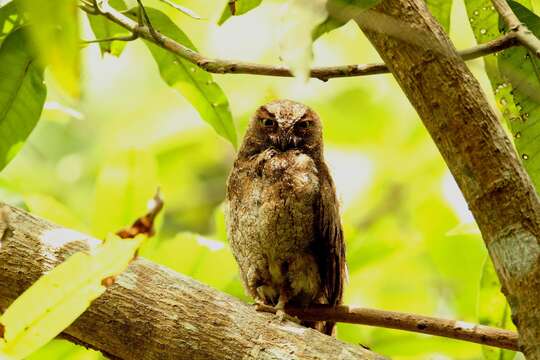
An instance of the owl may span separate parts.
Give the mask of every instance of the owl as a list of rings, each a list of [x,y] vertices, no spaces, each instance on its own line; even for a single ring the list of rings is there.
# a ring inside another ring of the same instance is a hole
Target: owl
[[[233,254],[239,266],[240,274],[245,290],[256,302],[282,309],[286,306],[295,307],[307,307],[317,304],[333,306],[341,304],[346,273],[345,246],[334,184],[323,156],[322,125],[318,115],[310,108],[300,103],[288,100],[277,100],[262,106],[256,111],[250,123],[227,183],[226,214],[227,234]],[[334,333],[335,323],[320,321],[306,321],[302,323],[329,335]]]

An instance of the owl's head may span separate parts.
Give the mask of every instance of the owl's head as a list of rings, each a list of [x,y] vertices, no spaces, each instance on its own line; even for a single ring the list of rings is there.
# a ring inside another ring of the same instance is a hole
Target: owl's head
[[[294,149],[302,150],[304,152],[314,155],[320,154],[322,150],[322,126],[318,115],[310,108],[300,103],[289,100],[275,100],[258,108],[251,121],[243,141],[240,151],[240,155],[251,156],[270,148],[283,152]]]

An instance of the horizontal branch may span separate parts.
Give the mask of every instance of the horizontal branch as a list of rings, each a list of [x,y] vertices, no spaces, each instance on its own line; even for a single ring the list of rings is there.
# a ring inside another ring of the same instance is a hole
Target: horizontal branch
[[[509,5],[506,0],[492,0],[493,5],[505,23],[511,33],[515,34],[518,41],[524,46],[534,53],[538,57],[540,57],[540,41],[517,17]]]
[[[287,77],[293,77],[292,71],[286,66],[278,65],[266,65],[236,60],[228,60],[208,58],[168,37],[155,30],[151,30],[146,26],[142,26],[104,2],[102,8],[97,11],[87,6],[82,7],[83,11],[99,16],[103,16],[126,29],[136,36],[151,42],[187,60],[208,72],[220,74],[245,74]],[[323,67],[315,67],[311,69],[310,76],[324,81],[333,78],[363,76],[370,75],[388,73],[390,69],[384,64],[359,64]],[[465,60],[470,60],[503,50],[516,45],[518,43],[513,32],[496,39],[459,52]]]
[[[258,312],[251,306],[187,277],[139,257],[116,280],[75,322],[66,329],[62,337],[82,345],[99,350],[111,358],[120,359],[257,359],[292,358],[313,359],[351,359],[382,360],[386,358],[358,346],[345,343],[319,332],[279,318],[273,315]],[[0,203],[0,296],[0,313],[4,311],[20,294],[40,277],[75,252],[95,247],[100,241],[83,234],[54,225],[20,210]]]
[[[389,328],[433,335],[482,344],[511,350],[519,351],[517,332],[455,320],[444,319],[414,314],[365,308],[350,308],[346,305],[335,308],[324,307],[320,306],[306,309],[290,308],[285,308],[286,313],[304,320],[310,320],[315,321],[324,320]],[[263,311],[276,312],[272,307],[264,307]]]

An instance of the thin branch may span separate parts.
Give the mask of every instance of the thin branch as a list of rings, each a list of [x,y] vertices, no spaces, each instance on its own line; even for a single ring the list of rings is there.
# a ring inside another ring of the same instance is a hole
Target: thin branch
[[[509,33],[490,41],[464,50],[458,51],[458,53],[465,61],[471,60],[491,54],[499,52],[514,46],[519,45],[519,42],[517,38],[515,33]]]
[[[471,342],[518,351],[518,334],[512,331],[481,325],[473,324],[461,321],[437,318],[415,314],[364,308],[351,308],[344,306],[333,308],[324,306],[301,309],[297,308],[285,308],[284,310],[287,314],[303,320],[317,321],[324,320],[347,323],[359,324],[396,329],[427,334]],[[277,311],[272,307],[258,305],[258,310],[274,313]]]
[[[286,77],[293,77],[292,73],[288,67],[280,65],[266,65],[234,60],[227,60],[207,58],[201,54],[146,26],[141,26],[136,22],[104,2],[98,10],[100,14],[134,34],[159,46],[187,60],[208,72],[220,74],[247,74]],[[325,81],[331,78],[363,76],[370,75],[388,73],[390,69],[384,64],[357,64],[325,67],[315,67],[311,69],[310,76]],[[466,61],[504,50],[517,44],[515,33],[509,33],[495,40],[461,51],[460,54]],[[82,10],[87,11],[86,7]]]
[[[531,51],[538,57],[540,57],[540,41],[518,18],[510,7],[506,0],[492,0],[493,5],[505,23],[511,33],[515,33],[518,40],[522,45],[526,47]]]
[[[123,36],[119,36],[104,38],[89,40],[83,40],[82,43],[85,44],[99,43],[116,41],[120,41],[127,42],[135,40],[138,38],[138,35],[132,33],[131,35]]]

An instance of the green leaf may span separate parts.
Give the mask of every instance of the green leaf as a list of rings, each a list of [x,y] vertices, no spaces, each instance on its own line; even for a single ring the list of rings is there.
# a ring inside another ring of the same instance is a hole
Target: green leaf
[[[114,23],[102,16],[97,16],[88,14],[88,19],[92,30],[96,39],[102,39],[120,36],[125,36],[130,34],[125,29]],[[99,43],[101,54],[109,53],[115,56],[120,56],[126,44],[126,41],[108,41]],[[109,5],[120,11],[127,9],[127,7],[124,0],[109,0]]]
[[[505,82],[495,89],[496,93],[507,89],[506,83],[511,84],[513,98],[515,107],[511,112],[513,116],[509,117],[509,126],[514,136],[514,140],[518,153],[538,192],[540,187],[540,60],[525,47],[513,47],[502,52],[499,56],[499,67]],[[512,1],[508,2],[517,16],[536,36],[540,36],[540,18],[524,6]],[[502,99],[502,106],[509,106]]]
[[[74,229],[84,231],[85,229],[80,219],[77,218],[69,208],[51,196],[43,194],[33,194],[24,196],[24,200],[28,207],[29,211],[33,214],[47,219],[55,223],[71,229]]]
[[[540,64],[537,58],[533,56],[523,47],[514,47],[504,51],[497,56],[491,55],[484,57],[486,72],[493,88],[498,105],[514,137],[514,142],[519,155],[537,190],[540,189],[540,147],[537,139],[540,134],[540,86]],[[489,0],[472,0],[465,2],[470,22],[474,33],[479,43],[489,41],[499,36],[504,26],[497,13]],[[531,11],[526,8],[531,6],[530,0],[523,0],[519,2],[509,1],[511,7],[521,21],[525,23],[536,36],[540,36],[540,22],[538,17]]]
[[[313,41],[326,33],[327,33],[346,24],[350,20],[362,12],[378,4],[381,0],[327,0],[326,7],[328,15],[325,20],[316,27],[312,32]]]
[[[321,36],[332,31],[333,30],[340,27],[344,25],[349,21],[347,20],[341,20],[331,16],[327,16],[327,18],[313,30],[312,35],[312,39],[315,40],[319,38]]]
[[[32,25],[30,31],[41,58],[50,69],[56,81],[70,95],[78,99],[80,93],[80,55],[78,5],[77,0],[57,0],[53,1],[31,0],[21,0],[27,13],[29,21]]]
[[[229,0],[225,7],[219,20],[217,25],[221,25],[232,16],[238,16],[244,14],[257,7],[261,4],[262,0]]]
[[[18,189],[5,179],[0,178],[0,201],[7,204],[18,207],[25,210],[28,210],[28,208],[24,201],[22,194],[18,190]]]
[[[200,235],[188,232],[183,232],[176,235],[174,238],[161,241],[153,248],[147,247],[141,249],[141,256],[164,265],[176,271],[192,277],[204,283],[219,289],[225,289],[237,276],[237,265],[231,252],[229,247],[225,243],[204,237]],[[216,271],[215,264],[219,264],[219,271]]]
[[[90,254],[80,252],[73,255],[64,262],[39,279],[12,303],[0,318],[0,322],[5,330],[3,339],[0,339],[0,357],[6,357],[10,359],[23,359],[44,345],[55,337],[73,322],[89,307],[91,302],[103,293],[107,289],[102,284],[102,280],[108,277],[116,275],[125,270],[145,236],[141,234],[134,239],[121,239],[113,234],[101,245]]]
[[[500,284],[491,260],[487,256],[483,266],[480,284],[480,290],[478,300],[478,315],[479,323],[483,325],[491,326],[500,328],[513,329],[513,327],[510,316],[510,309],[508,304],[500,289]],[[482,346],[484,358],[488,360],[511,360],[515,357],[515,352],[509,350],[499,349],[494,347]]]
[[[141,214],[146,212],[146,201],[151,199],[158,186],[157,177],[157,165],[153,156],[140,150],[133,149],[117,155],[106,163],[98,174],[96,188],[92,227],[92,233],[98,237],[103,237],[113,229],[119,229],[130,223]]]
[[[478,44],[487,42],[495,39],[501,35],[498,24],[499,16],[492,4],[490,0],[466,0],[465,4],[470,24]],[[486,73],[490,81],[492,88],[495,92],[495,97],[502,113],[506,121],[517,116],[514,100],[511,94],[512,90],[510,86],[505,81],[500,73],[498,65],[498,57],[494,54],[483,57]]]
[[[450,31],[450,20],[452,5],[452,0],[426,0],[426,3],[430,11],[448,34]]]
[[[24,24],[24,18],[19,8],[19,0],[13,1],[6,4],[0,8],[0,46],[3,41],[10,33],[19,28]]]
[[[157,64],[162,78],[167,84],[180,92],[194,107],[199,113],[202,119],[211,125],[217,133],[231,142],[235,148],[237,144],[237,136],[227,98],[221,88],[214,81],[211,75],[188,61],[150,42],[145,41]],[[146,8],[153,26],[163,33],[187,47],[196,51],[195,47],[183,31],[178,28],[165,14],[158,10],[151,8]],[[136,17],[136,9],[128,11],[130,16]]]
[[[41,114],[46,95],[46,88],[43,82],[43,69],[38,65],[26,39],[23,28],[10,34],[3,43],[0,50],[0,171],[15,156],[35,126]]]

